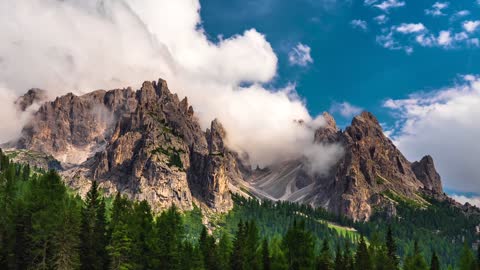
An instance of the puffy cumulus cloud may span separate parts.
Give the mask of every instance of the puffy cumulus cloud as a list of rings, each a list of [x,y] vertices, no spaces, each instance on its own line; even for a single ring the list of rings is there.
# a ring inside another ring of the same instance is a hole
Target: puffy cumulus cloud
[[[366,21],[358,19],[357,19],[350,21],[351,26],[356,29],[360,29],[364,31],[366,31],[368,27],[368,25]]]
[[[437,39],[437,41],[438,45],[443,46],[450,46],[452,42],[452,38],[451,33],[450,31],[440,31],[439,35]]]
[[[393,8],[397,8],[405,6],[407,4],[403,1],[395,0],[386,0],[379,4],[378,4],[374,6],[386,12]]]
[[[395,28],[396,31],[401,33],[406,34],[421,32],[426,30],[425,26],[421,23],[402,23],[402,24],[396,27]]]
[[[476,20],[478,21],[465,21],[462,26],[465,30],[466,31],[471,33],[476,31],[476,30],[480,25],[480,21]]]
[[[437,16],[442,16],[447,15],[442,11],[447,8],[448,8],[449,4],[449,2],[435,2],[432,7],[431,9],[426,9],[425,12],[426,15]]]
[[[333,114],[334,113],[338,113],[342,116],[346,118],[350,118],[361,113],[363,109],[354,105],[353,105],[348,102],[343,102],[339,103],[335,102],[331,105],[329,112]]]
[[[294,47],[292,49],[288,54],[288,58],[291,65],[306,66],[309,64],[313,63],[313,59],[311,56],[311,48],[307,45],[300,43],[299,43]]]
[[[303,155],[312,144],[313,129],[322,124],[322,119],[310,116],[304,104],[291,86],[281,89],[266,89],[260,85],[270,81],[276,74],[277,58],[265,36],[253,29],[215,42],[209,40],[201,24],[199,0],[37,0],[0,0],[0,83],[1,113],[0,117],[1,141],[6,141],[17,134],[22,122],[11,119],[20,119],[11,104],[14,98],[33,86],[50,90],[51,97],[68,92],[82,93],[101,88],[106,89],[130,86],[137,87],[145,80],[151,80],[160,77],[167,80],[171,89],[181,96],[188,96],[203,127],[207,127],[212,119],[219,118],[227,130],[229,145],[237,151],[247,153],[253,165],[266,165],[285,159]],[[303,63],[312,63],[309,47],[301,44],[297,48]],[[302,125],[298,124],[299,119],[304,121]]]
[[[395,143],[410,160],[419,160],[424,154],[431,154],[434,158],[438,169],[446,186],[453,190],[473,192],[480,192],[480,169],[478,165],[480,161],[480,145],[478,141],[480,134],[480,127],[477,122],[480,117],[480,77],[469,75],[464,77],[457,83],[451,87],[432,92],[411,94],[408,98],[397,100],[387,100],[384,105],[392,111],[399,121],[396,126],[395,132],[391,135]]]

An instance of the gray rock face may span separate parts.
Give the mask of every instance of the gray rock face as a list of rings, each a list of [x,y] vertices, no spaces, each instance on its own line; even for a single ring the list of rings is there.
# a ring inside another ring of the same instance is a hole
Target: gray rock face
[[[20,111],[26,111],[29,107],[35,103],[41,103],[47,100],[48,99],[47,92],[44,90],[37,88],[33,88],[29,90],[28,89],[27,93],[20,97],[16,100],[15,104]]]
[[[288,200],[311,204],[315,206],[323,207],[335,213],[346,215],[356,220],[368,220],[372,214],[374,208],[383,209],[389,216],[396,214],[395,208],[387,194],[391,193],[399,197],[403,197],[422,202],[423,199],[418,195],[426,189],[432,190],[434,194],[441,191],[441,184],[433,166],[433,161],[426,160],[421,162],[422,166],[413,166],[384,134],[382,129],[376,118],[371,113],[363,112],[352,120],[352,124],[343,131],[338,130],[332,116],[328,114],[324,114],[327,124],[316,131],[314,141],[318,143],[337,143],[343,146],[345,154],[327,176],[309,175],[302,160],[296,160],[277,166],[255,171],[250,180],[253,191],[258,196],[278,200]],[[425,178],[419,177],[414,171],[413,167],[420,171],[425,172]]]
[[[97,180],[108,195],[121,192],[135,199],[148,201],[154,210],[158,211],[174,204],[183,209],[190,209],[194,200],[205,204],[216,211],[227,211],[233,206],[228,185],[230,178],[239,176],[236,166],[236,161],[222,142],[226,134],[219,121],[213,121],[210,131],[203,132],[186,98],[180,101],[177,95],[170,92],[164,80],[157,82],[145,82],[139,91],[134,91],[130,88],[106,91],[100,90],[81,96],[70,94],[44,104],[34,116],[33,120],[23,130],[22,137],[17,144],[17,148],[35,150],[50,154],[72,167],[63,173],[66,177],[68,183],[82,194],[86,193],[92,180]]]
[[[430,155],[425,156],[419,161],[414,162],[411,166],[413,171],[418,179],[424,184],[424,188],[432,191],[435,193],[442,194],[443,192],[440,175],[436,171],[433,159]]]
[[[442,191],[440,177],[436,171],[431,157],[427,156],[418,162],[410,163],[385,135],[377,119],[370,113],[364,112],[354,118],[350,126],[342,131],[337,128],[334,118],[327,113],[323,114],[327,124],[316,131],[312,140],[320,144],[340,144],[346,153],[326,175],[313,175],[308,168],[305,158],[289,161],[266,168],[253,170],[248,165],[241,162],[238,154],[229,150],[224,141],[228,135],[219,121],[214,120],[205,132],[201,128],[187,99],[180,100],[177,95],[171,93],[165,81],[145,82],[137,92],[130,88],[106,91],[100,90],[81,96],[69,94],[43,104],[23,130],[21,138],[15,143],[16,148],[50,155],[62,162],[64,176],[68,184],[82,194],[86,193],[92,180],[97,180],[107,194],[121,192],[133,199],[147,200],[156,212],[173,204],[183,209],[190,209],[193,203],[197,202],[217,212],[227,212],[233,205],[229,191],[241,193],[246,189],[257,197],[275,200],[286,200],[323,207],[335,213],[346,215],[356,220],[368,220],[375,209],[382,209],[390,216],[396,215],[395,204],[390,197],[394,196],[422,202],[421,194],[446,198]],[[38,100],[34,91],[24,96],[19,106],[26,107]]]

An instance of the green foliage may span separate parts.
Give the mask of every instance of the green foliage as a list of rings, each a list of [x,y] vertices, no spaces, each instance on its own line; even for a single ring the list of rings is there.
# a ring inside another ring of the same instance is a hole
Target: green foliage
[[[480,263],[480,252],[476,259],[469,245],[477,237],[472,228],[480,222],[479,217],[472,215],[467,217],[457,209],[431,199],[422,207],[413,207],[411,203],[399,201],[397,206],[398,218],[388,219],[377,214],[370,222],[358,223],[331,214],[323,210],[287,202],[261,202],[234,196],[235,208],[228,214],[211,217],[214,222],[209,228],[215,229],[212,234],[203,226],[201,210],[195,206],[193,210],[182,213],[174,206],[154,217],[148,203],[132,201],[118,194],[113,198],[103,198],[95,181],[84,200],[68,191],[57,173],[32,170],[29,166],[12,163],[0,150],[0,252],[0,269],[179,269],[186,270],[281,269],[383,270],[398,269],[438,269],[455,266],[462,270],[477,270]],[[429,268],[425,262],[425,258],[431,258]],[[413,237],[418,238],[418,242],[410,241]],[[420,249],[420,245],[425,248],[425,253]],[[434,247],[436,252],[429,256]],[[330,247],[336,247],[335,254]]]

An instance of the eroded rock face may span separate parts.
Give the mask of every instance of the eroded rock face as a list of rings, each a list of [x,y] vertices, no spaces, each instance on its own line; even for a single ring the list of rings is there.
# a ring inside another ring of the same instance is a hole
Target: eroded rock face
[[[414,162],[411,166],[413,171],[418,179],[424,184],[424,188],[438,194],[442,194],[443,192],[440,175],[436,171],[433,159],[430,155],[425,156],[419,161]]]
[[[346,215],[356,220],[368,220],[376,207],[391,217],[396,213],[395,206],[385,194],[389,193],[415,200],[423,200],[419,195],[426,189],[432,190],[434,194],[441,192],[441,183],[430,159],[423,160],[417,165],[412,165],[385,135],[378,121],[371,113],[363,112],[352,120],[352,124],[343,131],[339,131],[332,116],[326,113],[324,115],[327,124],[316,131],[314,141],[318,143],[338,143],[344,148],[345,154],[331,170],[329,174],[321,176],[309,174],[305,168],[305,163],[300,160],[294,160],[281,165],[255,171],[250,180],[255,194],[262,197],[278,200],[283,199],[311,204],[319,207],[323,207],[335,213]],[[417,175],[414,170],[418,171],[422,176]]]
[[[37,88],[33,88],[29,90],[28,89],[27,93],[20,97],[16,100],[15,104],[20,111],[25,111],[31,106],[36,103],[42,103],[48,99],[48,96],[46,91],[42,89]]]
[[[159,211],[173,204],[183,209],[191,209],[194,198],[217,211],[227,211],[233,206],[228,186],[229,178],[240,175],[229,151],[222,142],[226,134],[219,121],[213,121],[210,131],[203,132],[186,98],[180,101],[177,95],[170,92],[164,80],[157,82],[145,82],[139,91],[134,91],[130,88],[106,91],[100,90],[81,96],[70,94],[44,104],[35,115],[31,123],[24,128],[21,139],[17,143],[18,148],[35,150],[50,154],[62,161],[70,164],[72,168],[63,172],[67,179],[68,184],[75,188],[82,194],[86,193],[92,180],[98,181],[107,194],[123,193],[134,199],[147,200],[155,211]],[[77,160],[71,159],[69,155],[76,156]]]

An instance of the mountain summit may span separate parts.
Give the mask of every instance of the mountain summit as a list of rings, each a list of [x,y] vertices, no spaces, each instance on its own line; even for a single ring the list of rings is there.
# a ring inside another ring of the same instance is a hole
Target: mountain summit
[[[376,209],[394,214],[395,204],[392,196],[410,199],[422,203],[424,194],[444,199],[440,177],[436,171],[432,158],[428,155],[418,162],[410,163],[385,135],[377,119],[370,112],[364,112],[354,118],[349,126],[343,131],[338,129],[332,116],[324,112],[325,125],[317,130],[311,140],[318,144],[337,144],[344,148],[344,155],[327,174],[317,175],[310,172],[305,158],[296,159],[265,168],[253,170],[246,160],[239,158],[239,154],[229,149],[225,142],[228,134],[218,120],[214,120],[206,131],[202,130],[192,108],[185,97],[182,101],[169,90],[164,79],[157,82],[144,82],[141,88],[135,91],[130,88],[110,90],[99,90],[80,96],[69,94],[44,103],[34,114],[31,121],[24,127],[20,139],[10,144],[13,148],[48,154],[61,162],[66,182],[81,194],[85,194],[92,180],[96,180],[107,194],[121,192],[133,199],[147,200],[157,212],[173,204],[183,209],[191,209],[193,202],[205,206],[213,211],[224,212],[232,208],[231,192],[273,200],[288,200],[325,208],[335,213],[346,215],[356,220],[368,220]],[[23,110],[29,106],[32,92],[19,99]]]

